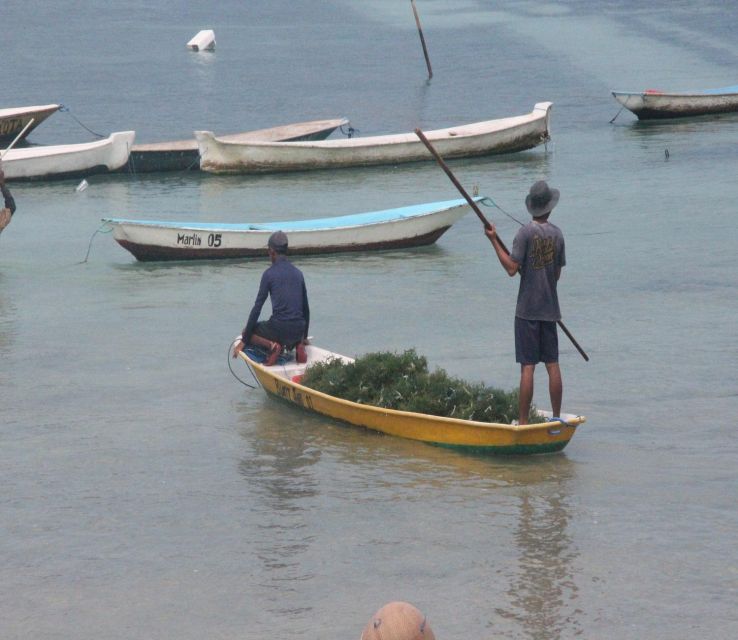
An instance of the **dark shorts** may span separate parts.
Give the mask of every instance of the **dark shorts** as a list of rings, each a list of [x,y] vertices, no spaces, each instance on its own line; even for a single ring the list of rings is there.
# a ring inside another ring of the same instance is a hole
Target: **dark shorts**
[[[550,363],[558,362],[559,356],[558,346],[557,323],[553,321],[535,321],[523,319],[515,316],[515,338],[516,362],[523,364],[535,364],[539,362]]]
[[[258,322],[254,330],[254,334],[258,335],[268,340],[278,342],[284,346],[290,348],[299,342],[304,338],[304,322],[282,322],[271,319]]]

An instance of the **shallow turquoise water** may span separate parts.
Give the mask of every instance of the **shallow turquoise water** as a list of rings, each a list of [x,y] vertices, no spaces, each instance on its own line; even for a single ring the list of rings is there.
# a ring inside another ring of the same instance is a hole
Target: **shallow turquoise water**
[[[3,638],[226,638],[357,637],[374,610],[393,599],[409,600],[425,612],[438,638],[726,638],[738,631],[735,461],[738,253],[735,223],[738,116],[643,125],[618,107],[609,90],[710,88],[735,83],[735,10],[720,3],[621,3],[417,2],[435,74],[429,84],[411,9],[396,2],[223,2],[208,8],[173,1],[112,7],[100,2],[19,3],[4,3],[4,64],[14,75],[4,86],[4,106],[61,102],[86,126],[98,132],[136,128],[139,142],[184,138],[195,128],[227,133],[310,119],[347,116],[361,135],[434,128],[528,112],[536,101],[553,101],[553,143],[521,155],[452,163],[458,178],[521,219],[529,184],[542,177],[563,191],[554,219],[566,234],[568,263],[559,288],[565,323],[592,358],[586,364],[561,336],[566,410],[589,417],[563,454],[540,458],[484,459],[346,428],[290,409],[240,385],[227,372],[227,345],[244,324],[265,263],[140,264],[98,230],[102,216],[237,222],[331,216],[457,198],[454,187],[434,164],[256,177],[217,177],[192,174],[92,177],[85,192],[75,192],[76,181],[12,186],[19,212],[0,240],[0,551],[0,616]],[[413,251],[295,259],[309,282],[315,343],[346,354],[413,347],[452,374],[509,388],[518,382],[511,335],[516,283],[503,274],[475,216],[467,215],[432,247]],[[91,138],[68,113],[58,113],[32,135],[37,144]],[[214,54],[191,54],[183,45],[202,28],[214,28],[218,44]],[[491,207],[485,211],[509,244],[518,225]],[[545,379],[539,371],[535,401],[546,407]]]

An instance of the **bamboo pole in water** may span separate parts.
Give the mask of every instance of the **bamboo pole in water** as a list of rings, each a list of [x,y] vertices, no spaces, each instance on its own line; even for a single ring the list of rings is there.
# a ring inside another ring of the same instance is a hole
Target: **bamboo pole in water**
[[[428,77],[429,81],[432,78],[433,74],[425,41],[418,14],[415,3],[415,0],[411,0],[411,3],[420,39],[426,63],[428,71]]]

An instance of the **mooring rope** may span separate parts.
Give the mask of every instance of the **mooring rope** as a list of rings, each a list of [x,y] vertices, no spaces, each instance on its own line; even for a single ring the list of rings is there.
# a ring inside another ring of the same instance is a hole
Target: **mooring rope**
[[[360,133],[360,131],[349,125],[347,129],[348,130],[344,130],[343,125],[340,125],[339,128],[342,134],[343,134],[349,138],[352,138],[355,133]]]
[[[625,100],[621,107],[614,117],[608,122],[612,124],[615,120],[620,114],[624,108],[626,108],[628,100],[629,100],[631,96],[629,95]]]
[[[623,105],[613,118],[609,121],[609,123],[613,123],[615,120],[620,114],[625,107],[624,105]]]
[[[492,206],[496,208],[500,211],[505,215],[510,218],[516,222],[521,226],[525,224],[510,214],[501,207],[489,197],[485,196],[482,200],[478,201],[486,206]]]
[[[136,175],[135,162],[130,149],[128,159],[126,166],[128,170],[129,175]]]
[[[85,125],[73,114],[69,108],[64,105],[60,105],[59,111],[67,113],[82,127],[92,134],[100,138],[105,138],[106,136],[98,133],[90,129]]]
[[[108,223],[104,222],[92,235],[88,244],[87,252],[85,257],[83,261],[76,263],[77,264],[83,264],[87,262],[91,249],[92,243],[95,237],[99,233],[109,233],[113,231],[113,227]]]
[[[227,360],[229,369],[232,375],[243,385],[252,389],[256,389],[257,387],[246,382],[239,377],[232,368],[231,359],[232,361],[231,354],[234,343],[233,342],[229,344],[227,352]],[[254,379],[258,384],[258,380],[253,372],[249,367],[249,370],[254,378]]]
[[[188,166],[184,169],[183,168],[182,173],[190,171],[195,165],[199,164],[200,160],[200,158],[199,153],[198,155],[194,161]]]

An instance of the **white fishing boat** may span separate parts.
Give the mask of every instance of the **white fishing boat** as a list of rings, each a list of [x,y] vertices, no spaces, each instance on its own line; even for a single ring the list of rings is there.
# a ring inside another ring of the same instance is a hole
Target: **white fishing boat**
[[[201,170],[215,173],[257,173],[350,167],[401,163],[433,159],[430,153],[414,132],[398,134],[307,142],[233,142],[218,138],[210,131],[196,131]],[[529,114],[480,122],[424,132],[426,136],[444,158],[458,158],[516,152],[532,148],[549,140],[551,102],[540,102]]]
[[[613,97],[626,108],[632,112],[640,119],[661,119],[738,112],[738,85],[726,87],[683,93],[661,91],[653,89],[637,92],[612,91]]]
[[[182,260],[265,257],[268,237],[275,231],[282,230],[289,236],[289,254],[317,254],[405,248],[431,244],[471,209],[465,199],[411,205],[393,209],[326,218],[239,224],[151,221],[116,218],[103,218],[113,229],[113,238],[140,261]],[[484,197],[475,197],[476,202],[482,201]]]
[[[2,157],[6,180],[30,180],[79,177],[116,170],[127,162],[135,137],[135,131],[113,132],[109,137],[92,142],[73,144],[38,146],[11,149]]]
[[[51,115],[60,109],[61,105],[57,104],[42,105],[0,109],[0,142],[12,141],[28,124],[33,118],[33,123],[28,127],[18,142],[22,141],[33,130]]]
[[[121,170],[137,173],[199,169],[199,157],[197,141],[194,137],[188,140],[137,144],[133,145],[128,166]],[[223,135],[221,139],[232,142],[268,141],[323,140],[337,129],[350,124],[347,118],[336,118],[295,123],[240,133]]]

